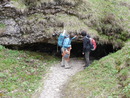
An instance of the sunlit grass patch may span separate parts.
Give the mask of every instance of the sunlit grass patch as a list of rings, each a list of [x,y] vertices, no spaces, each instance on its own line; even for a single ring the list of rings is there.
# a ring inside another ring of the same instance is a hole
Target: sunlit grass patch
[[[51,64],[54,64],[59,60],[54,57],[47,55],[49,54],[40,53],[25,51],[10,50],[5,48],[2,46],[0,46],[0,81],[0,92],[6,97],[19,97],[20,95],[20,98],[26,97],[28,98],[34,93],[37,88],[38,90],[39,85],[42,83],[41,80],[45,74],[47,69],[48,69]]]

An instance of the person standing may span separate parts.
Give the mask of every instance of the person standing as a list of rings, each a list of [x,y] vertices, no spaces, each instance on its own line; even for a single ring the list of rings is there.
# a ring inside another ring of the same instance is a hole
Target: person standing
[[[84,69],[89,66],[90,63],[89,58],[90,53],[92,46],[91,48],[91,43],[89,38],[91,37],[88,35],[87,35],[86,31],[82,31],[81,34],[83,37],[83,52],[82,53],[85,57],[85,64]]]
[[[63,43],[62,50],[62,58],[61,67],[65,67],[65,69],[68,69],[72,67],[68,64],[70,56],[70,52],[72,48],[71,45],[71,41],[76,38],[76,36],[72,37],[71,35],[71,37],[68,35],[66,35]]]
[[[58,38],[58,43],[57,41],[58,47],[60,47],[60,51],[62,48],[63,44],[66,34],[66,30],[62,31],[64,32],[61,32]]]

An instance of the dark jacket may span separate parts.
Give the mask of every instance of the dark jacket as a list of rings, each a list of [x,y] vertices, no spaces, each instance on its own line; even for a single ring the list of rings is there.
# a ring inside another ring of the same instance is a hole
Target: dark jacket
[[[83,52],[91,51],[91,46],[90,41],[88,36],[84,36],[83,41]]]

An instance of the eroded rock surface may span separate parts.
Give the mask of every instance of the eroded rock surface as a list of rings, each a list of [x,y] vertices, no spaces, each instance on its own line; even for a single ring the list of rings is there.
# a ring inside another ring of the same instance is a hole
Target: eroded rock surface
[[[4,25],[4,27],[1,27],[0,30],[0,44],[7,45],[18,45],[32,43],[41,42],[52,43],[56,43],[56,38],[55,40],[53,39],[52,34],[54,33],[58,33],[59,35],[59,32],[63,31],[65,23],[66,25],[68,24],[64,22],[66,21],[62,19],[62,17],[68,17],[67,13],[68,14],[73,14],[77,15],[72,11],[67,9],[72,7],[75,5],[64,3],[61,4],[61,5],[55,2],[51,3],[42,3],[40,7],[36,7],[36,6],[28,8],[27,7],[24,11],[21,7],[21,9],[18,9],[18,7],[14,6],[14,2],[10,1],[11,2],[5,2],[0,5],[0,24]],[[50,39],[54,40],[54,41],[50,41]],[[59,18],[61,17],[61,21]],[[71,29],[70,31],[72,31]]]
[[[114,38],[123,40],[124,41],[130,36],[128,35],[127,35],[129,31],[124,25],[122,21],[126,21],[122,19],[119,19],[117,21],[115,15],[111,14],[106,14],[106,17],[103,13],[104,16],[100,16],[102,11],[101,11],[97,9],[97,12],[95,8],[93,11],[93,5],[90,1],[86,0],[71,0],[73,1],[65,0],[49,0],[42,2],[34,0],[33,1],[29,0],[28,1],[24,0],[18,0],[17,2],[13,0],[2,0],[0,6],[0,44],[5,45],[21,45],[34,43],[41,42],[57,44],[56,43],[57,40],[56,37],[52,37],[52,34],[56,33],[58,34],[64,30],[65,28],[70,34],[70,32],[76,34],[80,32],[82,31],[80,30],[87,30],[90,35],[95,38],[98,43],[102,44],[111,43],[116,46],[120,45],[121,42],[114,41],[113,42]],[[121,36],[122,32],[128,32],[123,35],[122,34]],[[98,11],[100,15],[97,14]],[[40,2],[39,4],[37,3]],[[111,36],[113,37],[108,37]]]

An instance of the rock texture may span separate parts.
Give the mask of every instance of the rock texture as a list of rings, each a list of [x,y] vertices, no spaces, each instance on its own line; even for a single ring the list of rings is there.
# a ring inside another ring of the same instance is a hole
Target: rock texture
[[[18,0],[18,2],[17,2],[13,0],[2,0],[0,6],[0,44],[5,45],[21,45],[35,43],[40,42],[51,43],[55,44],[57,40],[56,37],[51,36],[55,33],[59,34],[61,32],[65,29],[70,33],[74,33],[76,34],[80,32],[82,31],[80,30],[87,30],[90,35],[95,38],[98,43],[114,43],[115,45],[118,44],[113,42],[108,40],[110,39],[103,36],[100,36],[100,34],[105,34],[105,36],[108,36],[113,35],[118,38],[122,38],[120,36],[116,35],[115,36],[113,32],[114,30],[115,34],[120,34],[124,29],[125,28],[121,27],[120,20],[119,23],[115,23],[115,18],[109,19],[109,18],[114,17],[113,15],[109,15],[103,19],[102,20],[97,17],[97,15],[94,16],[94,12],[90,8],[90,3],[86,0],[71,0],[73,1],[67,0],[48,0],[40,3],[39,6],[35,1],[37,0],[32,0],[34,1],[32,4],[31,0],[25,1],[27,0]],[[105,25],[103,24],[107,25],[103,27],[102,24]],[[116,27],[113,30],[112,27]],[[26,3],[23,2],[27,1],[26,2]],[[89,3],[84,3],[87,2]],[[127,39],[122,39],[125,40]]]
[[[61,32],[64,28],[65,22],[64,24],[64,20],[60,21],[57,17],[61,17],[57,15],[60,13],[65,14],[73,14],[75,13],[67,10],[67,9],[71,7],[73,7],[73,5],[65,4],[60,5],[56,3],[44,3],[39,7],[32,7],[25,10],[19,9],[18,8],[14,6],[13,2],[5,2],[0,5],[0,24],[4,24],[6,26],[2,28],[0,28],[0,44],[7,45],[18,45],[34,43],[38,42],[55,43],[56,43],[56,38],[55,41],[53,41],[51,40],[54,40],[52,36],[53,33],[57,33]]]

